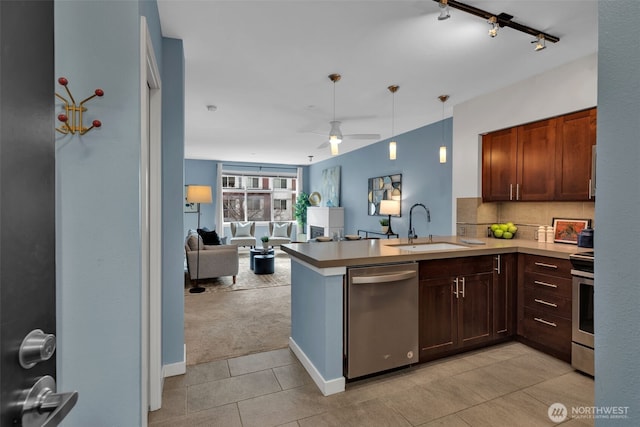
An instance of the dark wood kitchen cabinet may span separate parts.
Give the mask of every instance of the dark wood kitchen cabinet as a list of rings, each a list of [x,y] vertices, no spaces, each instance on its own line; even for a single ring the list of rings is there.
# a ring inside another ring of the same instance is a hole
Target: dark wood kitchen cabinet
[[[526,344],[566,361],[571,362],[571,301],[572,291],[571,264],[569,260],[560,259],[534,255],[521,254],[519,259],[518,302],[518,334]]]
[[[499,201],[581,201],[590,199],[592,168],[592,147],[596,141],[596,108],[552,118],[489,133],[482,137],[482,196],[484,202]]]
[[[493,273],[493,256],[488,256],[471,257],[424,261],[420,261],[419,322],[420,361],[430,360],[459,351],[464,348],[477,346],[490,341],[492,337]]]
[[[537,201],[552,200],[554,191],[554,168],[549,166],[554,164],[555,153],[556,127],[555,119],[549,119],[490,133],[483,136],[482,147],[482,189],[484,201]]]
[[[596,143],[596,132],[597,112],[596,108],[590,109],[559,117],[557,123],[557,135],[555,163],[555,189],[554,200],[584,201],[592,199],[593,188],[595,184],[592,180],[593,172],[593,150]]]
[[[513,253],[494,255],[493,296],[493,322],[492,335],[493,339],[500,339],[512,337],[516,334],[516,312],[517,302],[516,298],[517,280],[517,254]]]

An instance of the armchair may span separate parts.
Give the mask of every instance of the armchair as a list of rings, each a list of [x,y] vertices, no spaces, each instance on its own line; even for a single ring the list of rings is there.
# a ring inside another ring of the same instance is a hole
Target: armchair
[[[213,278],[225,276],[233,276],[233,283],[236,284],[236,277],[239,271],[238,252],[238,246],[234,245],[204,245],[200,236],[195,233],[191,233],[187,238],[185,242],[185,250],[189,277],[192,281],[196,279],[196,269],[199,270],[199,278]],[[200,239],[200,255],[199,257],[200,265],[198,269],[198,239]]]
[[[243,223],[241,222],[231,222],[230,227],[232,236],[229,241],[231,245],[242,246],[250,246],[251,248],[255,247],[256,243],[255,234],[255,222],[252,221]]]
[[[291,243],[292,222],[284,221],[282,222],[269,222],[269,239],[268,244],[272,246],[279,246],[283,244]]]

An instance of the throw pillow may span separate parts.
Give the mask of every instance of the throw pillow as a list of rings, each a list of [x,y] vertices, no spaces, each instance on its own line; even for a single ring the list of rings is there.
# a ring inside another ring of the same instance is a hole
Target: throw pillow
[[[246,222],[248,223],[236,223],[236,230],[235,237],[252,237],[251,234],[251,229],[252,223],[250,222]]]
[[[284,223],[282,224],[274,224],[273,227],[273,237],[289,238],[288,237],[288,230],[289,224]]]
[[[204,244],[199,236],[195,234],[191,234],[188,239],[187,243],[189,247],[192,251],[197,251],[198,249],[198,240],[200,240],[200,247],[201,249],[204,245]]]
[[[220,245],[220,240],[215,230],[211,231],[209,231],[205,229],[197,229],[198,233],[202,238],[203,241],[205,245]]]

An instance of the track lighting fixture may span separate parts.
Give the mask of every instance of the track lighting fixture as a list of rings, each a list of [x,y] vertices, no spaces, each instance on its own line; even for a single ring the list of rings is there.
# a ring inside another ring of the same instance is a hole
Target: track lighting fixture
[[[496,36],[499,28],[504,27],[509,27],[516,30],[538,38],[536,50],[541,50],[545,48],[545,40],[554,43],[559,42],[559,38],[544,32],[522,24],[513,21],[513,16],[506,13],[495,14],[460,2],[456,0],[432,0],[439,4],[440,12],[437,20],[446,20],[449,16],[449,8],[457,9],[489,21],[491,28],[488,33],[492,37]],[[538,49],[538,44],[542,46]]]
[[[440,15],[438,16],[438,20],[442,21],[450,18],[449,8],[447,4],[449,0],[439,0]]]
[[[531,42],[536,44],[534,49],[535,51],[539,51],[545,49],[546,47],[545,39],[544,35],[540,34],[535,38],[537,39]]]
[[[497,22],[497,18],[493,15],[488,21],[488,22],[491,26],[491,27],[488,32],[489,36],[493,38],[496,37],[499,29],[499,26]]]

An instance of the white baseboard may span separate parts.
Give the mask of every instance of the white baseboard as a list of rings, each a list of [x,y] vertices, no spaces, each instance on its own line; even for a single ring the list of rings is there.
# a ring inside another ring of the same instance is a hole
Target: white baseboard
[[[326,396],[346,391],[345,390],[345,378],[341,377],[326,381],[311,361],[297,344],[291,336],[289,339],[289,346],[304,367],[324,396]]]
[[[173,363],[174,364],[163,365],[163,377],[169,377],[174,376],[181,375],[186,373],[186,345],[185,343],[183,355],[183,360],[179,362]]]

